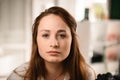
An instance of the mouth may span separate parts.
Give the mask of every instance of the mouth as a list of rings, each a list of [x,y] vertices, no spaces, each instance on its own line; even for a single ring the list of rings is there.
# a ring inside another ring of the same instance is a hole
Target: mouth
[[[51,55],[57,55],[61,53],[58,51],[48,51],[47,53]]]

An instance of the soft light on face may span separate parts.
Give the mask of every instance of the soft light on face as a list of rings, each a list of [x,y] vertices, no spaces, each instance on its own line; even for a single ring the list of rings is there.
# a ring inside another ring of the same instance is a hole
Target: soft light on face
[[[67,58],[70,52],[71,45],[72,39],[71,33],[69,28],[65,22],[58,16],[53,14],[49,14],[51,15],[48,15],[42,18],[40,22],[38,27],[37,40],[38,48],[40,56],[47,62],[56,63],[62,62],[63,60]]]

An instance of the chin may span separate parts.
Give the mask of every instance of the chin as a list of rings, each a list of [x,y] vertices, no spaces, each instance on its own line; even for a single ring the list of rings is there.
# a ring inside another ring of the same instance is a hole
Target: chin
[[[52,60],[47,60],[47,62],[52,63],[58,63],[62,62],[62,60],[56,59],[50,59]]]

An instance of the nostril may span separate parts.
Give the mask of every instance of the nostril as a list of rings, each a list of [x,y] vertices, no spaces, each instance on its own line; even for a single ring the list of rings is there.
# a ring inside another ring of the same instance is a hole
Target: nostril
[[[50,47],[58,48],[59,47],[59,43],[58,42],[54,42],[53,45],[51,42]]]

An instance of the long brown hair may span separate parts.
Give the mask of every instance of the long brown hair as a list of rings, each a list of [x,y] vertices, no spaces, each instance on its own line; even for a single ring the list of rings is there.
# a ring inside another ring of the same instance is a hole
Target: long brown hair
[[[52,7],[48,9],[47,9],[43,12],[35,19],[32,29],[32,53],[30,63],[27,71],[25,75],[24,79],[33,80],[37,80],[37,78],[46,77],[46,71],[47,73],[45,66],[44,61],[40,56],[38,51],[37,40],[36,41],[38,26],[39,24],[41,19],[46,16],[50,14],[53,14],[58,16],[62,18],[62,19],[69,27],[71,32],[72,38],[71,48],[69,56],[63,61],[63,67],[64,71],[68,73],[70,76],[70,80],[88,80],[87,74],[86,71],[86,65],[87,65],[79,49],[79,45],[77,39],[76,30],[77,24],[74,18],[64,9],[60,7],[55,6],[53,7]]]

